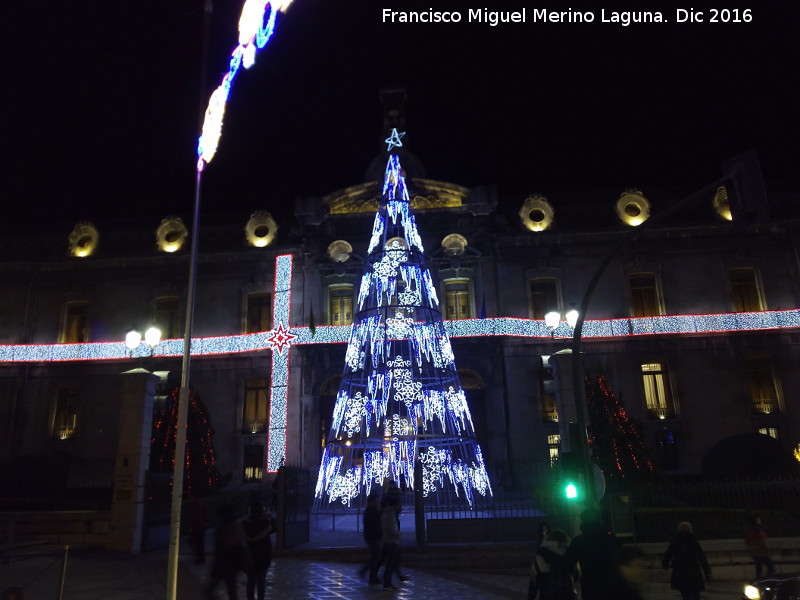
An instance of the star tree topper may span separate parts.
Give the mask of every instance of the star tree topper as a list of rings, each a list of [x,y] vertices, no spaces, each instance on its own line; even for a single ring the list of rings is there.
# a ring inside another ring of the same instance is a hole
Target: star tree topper
[[[385,139],[385,143],[387,143],[387,151],[391,151],[394,147],[402,147],[403,145],[400,139],[405,136],[405,132],[398,132],[396,128],[393,128],[390,137]]]

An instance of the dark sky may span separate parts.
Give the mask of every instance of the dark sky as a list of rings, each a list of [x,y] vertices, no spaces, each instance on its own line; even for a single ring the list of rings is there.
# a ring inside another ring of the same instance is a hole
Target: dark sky
[[[459,10],[463,15],[486,4],[446,1],[294,0],[253,69],[240,72],[229,100],[220,148],[203,179],[203,213],[267,210],[282,216],[297,195],[320,194],[362,182],[367,165],[380,150],[382,114],[377,92],[383,87],[401,85],[408,89],[406,146],[425,164],[428,177],[465,185],[496,184],[509,196],[566,191],[700,185],[718,177],[720,162],[752,146],[758,149],[767,182],[798,181],[800,5],[791,1],[751,4],[752,23],[675,23],[675,9],[652,2],[634,4],[662,12],[669,23],[620,25],[609,23],[534,23],[530,6],[525,24],[382,24],[382,9]],[[210,37],[206,86],[201,90],[202,0],[159,0],[123,2],[92,0],[68,3],[46,0],[43,4],[16,2],[0,13],[0,62],[5,81],[0,117],[2,199],[10,223],[37,219],[96,220],[127,215],[191,215],[199,115],[225,70],[236,40],[241,1],[215,1]],[[495,10],[514,10],[522,3],[494,3]],[[538,7],[559,10],[562,2]],[[608,4],[606,13],[626,7]],[[602,4],[592,9],[599,21]]]

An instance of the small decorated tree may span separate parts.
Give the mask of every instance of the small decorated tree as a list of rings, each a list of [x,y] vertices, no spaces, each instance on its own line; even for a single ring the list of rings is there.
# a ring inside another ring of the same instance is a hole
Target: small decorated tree
[[[187,423],[187,430],[185,451],[184,490],[188,493],[202,495],[217,490],[220,480],[220,476],[216,466],[216,452],[213,439],[214,433],[209,420],[206,408],[193,391],[190,390]],[[152,430],[150,461],[150,472],[173,473],[178,415],[178,402],[179,388],[175,388],[169,395],[163,408],[155,412]]]
[[[593,377],[589,376],[585,377],[587,407],[588,411],[589,439],[594,460],[603,472],[608,484],[632,483],[653,478],[657,472],[654,462],[645,448],[637,425],[628,415],[623,403],[616,397],[604,374]]]

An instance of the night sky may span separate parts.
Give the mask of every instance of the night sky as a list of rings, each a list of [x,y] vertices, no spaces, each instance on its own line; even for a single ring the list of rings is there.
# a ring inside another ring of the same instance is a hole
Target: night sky
[[[367,165],[382,150],[382,111],[377,92],[385,86],[404,86],[408,92],[406,145],[424,164],[428,177],[464,185],[493,184],[516,204],[533,192],[555,197],[558,192],[703,185],[718,177],[722,161],[751,147],[758,149],[767,185],[798,182],[800,3],[752,4],[750,23],[675,23],[675,10],[668,4],[634,3],[662,13],[669,23],[619,25],[599,22],[603,4],[592,8],[596,23],[536,23],[529,5],[526,23],[490,25],[466,22],[468,9],[485,5],[449,1],[294,0],[253,68],[239,73],[229,100],[220,148],[203,177],[203,214],[267,209],[283,220],[296,196],[319,195],[362,182]],[[200,114],[225,71],[236,40],[241,2],[216,0],[210,30],[206,83],[202,84],[202,0],[161,0],[122,2],[83,0],[76,2],[13,3],[0,15],[0,59],[5,81],[0,122],[3,228],[38,219],[73,221],[135,216],[191,215]],[[459,10],[465,19],[461,24],[388,24],[380,20],[383,10]],[[523,5],[505,1],[493,10],[515,10]],[[566,9],[559,2],[537,8]],[[606,14],[626,7],[608,4]]]

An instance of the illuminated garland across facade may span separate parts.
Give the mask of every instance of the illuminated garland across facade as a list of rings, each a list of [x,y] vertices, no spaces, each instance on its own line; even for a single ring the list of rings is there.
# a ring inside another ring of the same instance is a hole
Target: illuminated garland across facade
[[[226,105],[235,78],[241,66],[247,69],[254,64],[256,52],[267,44],[273,33],[278,12],[284,12],[292,0],[272,0],[268,2],[261,0],[246,0],[239,20],[239,45],[234,49],[229,64],[229,69],[218,88],[212,93],[206,110],[202,133],[198,141],[198,153],[197,172],[202,171],[215,155],[221,135],[223,119]]]
[[[275,282],[273,298],[275,328],[270,332],[192,339],[191,352],[194,357],[272,350],[270,418],[267,455],[267,471],[274,472],[285,459],[289,358],[291,345],[347,343],[353,326],[317,326],[314,333],[307,327],[290,327],[292,255],[280,255],[275,260]],[[582,338],[601,339],[646,335],[670,335],[703,334],[792,329],[800,328],[800,310],[700,315],[675,315],[624,319],[588,320],[584,323]],[[143,345],[130,353],[123,341],[94,343],[66,344],[0,345],[0,363],[18,363],[99,360],[118,360],[149,357],[151,351]],[[550,331],[541,320],[496,317],[492,318],[445,321],[441,324],[448,338],[488,337],[518,337],[551,339]],[[420,327],[409,316],[387,318],[387,325],[393,329],[391,337],[404,338],[414,331],[413,343],[416,358],[431,348],[430,338],[437,331],[430,326]],[[426,269],[421,278],[403,276],[405,281],[414,282],[399,294],[401,305],[420,306],[419,290],[425,289],[435,299],[435,290]],[[155,349],[154,355],[160,357],[180,357],[183,353],[183,339],[163,340]],[[446,343],[432,354],[442,365],[452,360],[452,351]],[[563,321],[555,331],[555,337],[566,340],[572,337],[572,329]],[[350,365],[362,365],[362,354],[348,348],[346,359]],[[425,419],[443,406],[439,400],[427,400]],[[368,329],[375,326],[368,321],[354,326]],[[379,386],[376,378],[369,385]],[[375,338],[374,330],[369,336]]]
[[[800,328],[800,309],[793,310],[699,315],[677,315],[623,319],[589,320],[585,321],[582,337],[598,339],[648,335],[704,334],[775,330]],[[123,341],[70,344],[0,345],[0,363],[35,362],[52,362],[82,360],[108,360],[150,357],[150,349],[143,346],[130,353]],[[450,338],[475,337],[518,337],[551,339],[550,332],[542,321],[503,317],[443,321],[444,328]],[[192,339],[191,352],[194,357],[271,350],[277,329],[269,332]],[[317,326],[313,335],[308,327],[293,327],[284,330],[293,336],[290,346],[299,345],[347,343],[352,326]],[[161,340],[153,355],[164,357],[181,357],[183,349],[183,341],[179,339]],[[555,331],[555,339],[566,339],[572,338],[572,329],[563,321]]]

